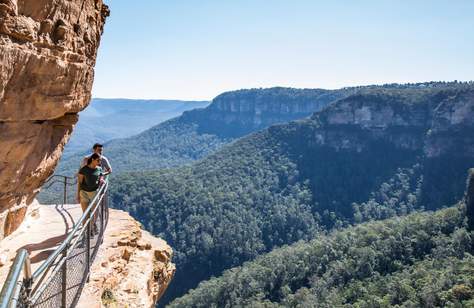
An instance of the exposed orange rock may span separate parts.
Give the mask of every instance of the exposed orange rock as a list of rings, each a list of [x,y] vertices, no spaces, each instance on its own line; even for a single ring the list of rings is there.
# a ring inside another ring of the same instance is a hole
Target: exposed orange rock
[[[24,218],[27,206],[32,203],[39,188],[52,173],[61,155],[64,145],[67,141],[78,118],[77,113],[86,107],[90,101],[96,55],[105,20],[109,13],[108,7],[99,0],[92,1],[76,0],[0,0],[0,204],[0,239],[14,231]]]
[[[101,246],[91,271],[90,281],[85,287],[78,305],[80,307],[153,307],[165,291],[175,273],[175,265],[171,263],[172,255],[172,249],[165,241],[151,236],[148,232],[141,230],[140,224],[133,219],[128,213],[117,210],[111,210],[109,224],[107,228],[104,241]]]
[[[109,8],[100,0],[0,0],[0,241],[0,274],[0,278],[5,277],[17,250],[22,247],[30,252],[33,268],[37,267],[50,251],[56,247],[69,231],[70,225],[64,225],[60,213],[67,210],[75,219],[81,215],[80,207],[75,205],[61,209],[56,207],[35,205],[29,208],[43,183],[53,172],[78,118],[77,113],[85,108],[90,100],[97,51],[106,18],[109,14]],[[140,225],[125,212],[111,210],[109,223],[104,240],[91,270],[91,279],[83,291],[79,307],[96,307],[105,305],[119,307],[153,307],[164,292],[175,272],[175,267],[171,262],[172,250],[166,243],[141,230]],[[18,228],[26,216],[26,222]]]

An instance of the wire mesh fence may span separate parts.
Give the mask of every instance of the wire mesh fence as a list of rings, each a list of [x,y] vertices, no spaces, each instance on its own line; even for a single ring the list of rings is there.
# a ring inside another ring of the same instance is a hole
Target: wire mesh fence
[[[21,280],[17,277],[18,283],[17,298],[8,299],[9,302],[15,302],[15,307],[73,307],[77,304],[83,288],[89,277],[92,264],[102,242],[108,219],[107,192],[108,184],[107,180],[99,189],[97,194],[65,240],[32,275]],[[67,188],[67,183],[63,183],[65,192]]]

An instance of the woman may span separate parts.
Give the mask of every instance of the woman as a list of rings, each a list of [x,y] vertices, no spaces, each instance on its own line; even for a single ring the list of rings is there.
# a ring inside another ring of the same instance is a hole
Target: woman
[[[101,182],[102,174],[102,170],[100,164],[101,159],[99,154],[95,153],[89,157],[87,161],[87,165],[83,166],[78,173],[78,181],[77,194],[76,199],[81,205],[82,210],[85,211],[91,202],[94,198]]]

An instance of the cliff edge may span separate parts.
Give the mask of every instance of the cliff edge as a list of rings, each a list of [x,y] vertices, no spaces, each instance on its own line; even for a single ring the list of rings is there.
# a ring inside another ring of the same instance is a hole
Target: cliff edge
[[[0,191],[0,240],[15,230],[24,219],[27,206],[31,204],[44,181],[52,174],[64,147],[78,118],[77,113],[86,107],[90,101],[96,56],[106,17],[109,15],[109,8],[99,0],[92,1],[74,0],[64,1],[44,0],[0,0]]]
[[[91,270],[90,280],[85,286],[77,307],[154,307],[156,303],[164,293],[175,273],[175,266],[171,261],[173,252],[170,246],[163,240],[155,237],[141,229],[141,225],[126,212],[118,210],[110,210],[110,217],[103,242]]]
[[[152,236],[147,232],[142,230],[140,224],[127,213],[119,210],[110,209],[108,224],[104,234],[104,240],[100,247],[91,269],[89,282],[85,284],[77,307],[153,307],[163,294],[174,275],[175,266],[172,262],[172,248],[164,241]],[[4,282],[18,250],[22,248],[26,249],[29,253],[32,270],[36,270],[61,243],[81,216],[83,212],[78,204],[56,205],[43,205],[35,202],[28,207],[25,220],[19,228],[0,242],[0,281]]]

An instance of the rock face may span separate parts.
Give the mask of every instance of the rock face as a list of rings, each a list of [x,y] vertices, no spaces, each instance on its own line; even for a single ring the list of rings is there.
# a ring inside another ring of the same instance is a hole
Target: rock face
[[[423,192],[430,192],[421,196],[428,209],[436,209],[440,206],[453,204],[462,197],[466,170],[471,167],[474,157],[474,84],[453,84],[449,86],[429,89],[423,88],[409,88],[396,91],[361,92],[341,100],[313,116],[314,125],[310,128],[305,128],[306,140],[311,140],[310,148],[328,148],[349,153],[369,153],[382,155],[385,162],[400,160],[412,165],[416,163],[423,165]],[[297,127],[298,123],[292,124]]]
[[[104,241],[101,247],[92,267],[90,281],[84,288],[77,307],[97,307],[101,306],[114,307],[154,307],[156,303],[162,296],[173,277],[175,272],[175,265],[171,263],[172,255],[172,250],[165,241],[154,237],[140,228],[140,224],[133,219],[128,213],[117,210],[110,210],[110,218],[106,231]]]
[[[461,156],[474,157],[474,90],[470,91],[462,91],[445,99],[434,111],[432,122],[424,150],[427,157],[437,157],[453,152]]]
[[[387,140],[398,148],[421,150],[427,158],[436,158],[448,153],[468,157],[474,157],[474,86],[466,86],[462,89],[454,88],[450,90],[442,91],[442,90],[416,94],[410,93],[410,96],[418,96],[417,100],[410,102],[401,95],[379,94],[361,94],[353,95],[331,106],[313,117],[319,124],[320,128],[316,130],[315,142],[321,145],[328,145],[337,149],[353,149],[360,152],[365,145],[375,139]],[[455,145],[458,151],[453,151]],[[415,91],[409,89],[405,91]]]
[[[207,109],[191,111],[184,113],[183,118],[199,124],[199,132],[213,134],[225,137],[240,137],[244,135],[267,127],[273,124],[289,122],[289,121],[306,117],[313,113],[321,110],[329,104],[354,92],[356,89],[325,90],[323,89],[297,89],[276,87],[278,88],[241,90],[226,92],[218,96],[213,100],[211,105]]]
[[[105,20],[109,13],[108,7],[99,0],[90,1],[78,0],[0,0],[0,191],[0,239],[9,234],[16,229],[23,219],[27,207],[33,200],[39,188],[52,173],[61,155],[64,145],[67,141],[78,118],[77,113],[86,107],[90,100],[96,55]]]

